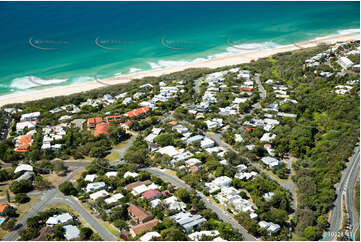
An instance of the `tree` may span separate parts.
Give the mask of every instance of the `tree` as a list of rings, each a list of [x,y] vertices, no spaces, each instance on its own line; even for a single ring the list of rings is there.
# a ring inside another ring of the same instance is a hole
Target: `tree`
[[[163,147],[166,146],[175,144],[174,143],[174,135],[170,133],[163,133],[165,134],[161,134],[157,136],[154,140],[156,143]]]
[[[80,229],[80,240],[89,240],[90,238],[93,234],[94,233],[93,230],[87,227],[84,227]]]
[[[54,169],[58,174],[63,172],[67,170],[67,168],[64,164],[64,161],[60,160],[56,160],[55,162],[54,160]]]
[[[6,195],[8,203],[12,202],[11,201],[10,197],[9,190],[6,190]]]
[[[9,176],[8,172],[6,170],[2,169],[0,171],[0,182],[6,181],[9,180],[10,177]]]
[[[179,188],[176,192],[175,194],[177,198],[178,198],[185,203],[189,203],[190,201],[190,195],[188,191],[186,190],[188,189],[183,188]]]
[[[15,200],[17,203],[26,203],[30,201],[30,197],[26,196],[28,195],[24,193],[18,193],[17,195],[16,193]]]
[[[111,140],[112,140],[114,144],[118,144],[125,140],[129,138],[129,133],[128,135],[122,127],[120,127],[114,128],[112,126],[109,130],[110,135],[109,136]]]
[[[18,215],[16,212],[16,208],[15,208],[11,206],[8,206],[4,209],[3,214],[4,215],[10,217],[17,217]]]
[[[103,240],[101,236],[99,234],[95,233],[94,232],[91,236],[90,240],[95,241],[102,241]]]
[[[59,186],[59,190],[65,195],[74,195],[74,197],[78,193],[72,182],[68,181],[67,181],[63,183]]]
[[[15,218],[11,218],[1,224],[1,228],[5,230],[9,231],[13,229],[16,223],[16,219]]]
[[[308,226],[308,228],[307,226],[303,232],[304,237],[308,240],[313,241],[317,240],[322,236],[322,232],[318,227],[312,226]]]
[[[29,192],[34,189],[33,188],[32,181],[30,180],[23,180],[19,181],[14,181],[10,186],[10,190],[14,193],[25,193]]]
[[[41,176],[36,176],[34,182],[34,187],[37,189],[41,190],[46,189],[50,187],[51,187],[51,183],[48,180]]]
[[[329,227],[329,224],[327,218],[324,216],[322,215],[317,218],[317,223],[320,227],[320,228],[324,230]]]

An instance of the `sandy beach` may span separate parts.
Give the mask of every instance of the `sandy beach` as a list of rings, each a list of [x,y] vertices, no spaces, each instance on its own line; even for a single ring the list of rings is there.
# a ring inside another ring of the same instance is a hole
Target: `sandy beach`
[[[0,97],[0,107],[7,104],[20,103],[52,97],[68,95],[88,91],[93,89],[115,84],[126,83],[134,79],[142,78],[148,76],[160,76],[162,75],[180,71],[190,68],[214,68],[245,63],[279,53],[284,52],[291,51],[303,48],[313,47],[321,43],[331,44],[344,41],[360,39],[360,33],[355,34],[351,34],[332,36],[313,40],[290,45],[283,46],[278,48],[249,52],[230,56],[216,58],[204,61],[204,62],[191,63],[184,65],[138,72],[130,74],[126,74],[106,79],[101,80],[101,82],[93,81],[68,85],[66,86],[56,87],[40,90],[36,90],[29,92],[25,92],[21,94],[17,93],[1,96]]]

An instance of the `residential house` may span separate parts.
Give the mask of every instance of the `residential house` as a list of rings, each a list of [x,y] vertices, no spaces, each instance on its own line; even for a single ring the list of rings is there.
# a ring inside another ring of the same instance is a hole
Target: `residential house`
[[[17,166],[14,172],[15,173],[24,173],[28,171],[31,172],[33,171],[33,167],[31,165],[27,164],[21,164]]]
[[[275,134],[269,133],[264,133],[260,140],[262,142],[269,142],[273,140],[276,136]]]
[[[188,144],[188,145],[193,143],[194,142],[201,142],[203,140],[204,136],[200,135],[197,135],[193,136],[187,139],[186,143]]]
[[[174,219],[175,219],[176,222],[188,233],[201,224],[207,221],[207,220],[200,215],[194,215],[194,216],[189,213],[180,212],[170,217]]]
[[[149,107],[141,107],[143,108],[139,108],[129,112],[125,114],[127,117],[132,118],[141,116],[149,112],[150,111]]]
[[[139,224],[147,222],[151,220],[152,220],[153,217],[151,213],[147,211],[140,207],[133,204],[130,204],[128,208],[128,214],[132,220]]]
[[[90,196],[90,198],[95,201],[96,200],[99,198],[101,198],[108,197],[109,195],[109,193],[108,192],[104,190],[99,190],[101,191],[98,191],[94,193],[90,194],[89,198]]]
[[[215,143],[213,140],[207,137],[205,137],[201,142],[201,148],[203,149],[210,148],[214,147]]]
[[[197,166],[203,165],[202,164],[202,163],[199,159],[193,158],[186,160],[185,163],[188,167]]]
[[[160,198],[162,196],[161,192],[157,191],[159,190],[153,189],[151,189],[146,191],[142,194],[142,198],[143,197],[150,201],[156,199]]]
[[[67,225],[63,227],[63,228],[65,232],[64,237],[68,240],[76,240],[80,239],[80,231],[76,226],[72,225]]]
[[[103,122],[99,124],[96,124],[96,127],[94,132],[94,136],[97,136],[102,134],[109,135],[108,128],[109,130],[109,123]]]
[[[280,166],[280,161],[272,157],[263,157],[261,160],[263,163],[269,166],[269,168],[273,169],[274,168],[279,168]]]
[[[130,234],[134,237],[141,233],[145,231],[150,230],[159,223],[159,220],[157,219],[153,219],[149,221],[141,224],[139,224],[131,228],[130,229]]]
[[[105,187],[105,182],[93,182],[95,183],[91,183],[87,184],[87,186],[85,190],[87,191],[85,192],[92,192],[102,189],[106,188]]]
[[[142,185],[146,185],[151,184],[151,181],[149,180],[145,180],[147,181],[137,181],[129,184],[125,186],[125,189],[128,190],[132,190],[137,187]]]
[[[152,241],[157,238],[161,237],[161,236],[158,232],[152,231],[154,232],[148,232],[144,234],[144,235],[140,237],[140,241]]]
[[[64,225],[65,225],[73,221],[73,216],[69,213],[64,213],[59,215],[55,215],[53,216],[48,218],[47,222],[46,220],[46,225],[48,226],[52,226],[57,224]]]
[[[338,63],[345,69],[346,69],[353,66],[354,63],[348,58],[346,57],[341,57],[338,59]]]
[[[112,196],[104,200],[105,203],[109,205],[110,204],[117,202],[125,196],[120,193],[116,193],[118,194],[115,194]]]
[[[84,181],[93,182],[98,176],[99,175],[93,174],[89,174],[85,176]]]

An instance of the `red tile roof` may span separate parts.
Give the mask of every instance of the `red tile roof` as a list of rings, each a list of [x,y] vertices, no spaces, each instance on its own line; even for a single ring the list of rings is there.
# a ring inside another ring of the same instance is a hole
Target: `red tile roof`
[[[120,126],[124,126],[123,125],[128,127],[126,128],[130,128],[129,124],[130,126],[130,122],[128,121],[124,123],[120,123]]]
[[[28,151],[33,141],[32,140],[32,134],[28,134],[21,137],[17,140],[17,149],[16,147],[15,152],[19,152],[24,153]]]
[[[253,88],[240,88],[240,91],[244,91],[251,92],[253,91]]]
[[[141,107],[143,108],[136,109],[125,114],[129,117],[132,118],[132,117],[136,117],[146,113],[149,112],[150,108],[149,110],[149,107]]]
[[[156,196],[162,195],[160,194],[162,193],[155,189],[151,189],[147,191],[142,194],[142,196],[149,200]]]
[[[100,123],[103,122],[103,118],[101,117],[96,117],[95,120],[96,123]]]
[[[8,206],[7,204],[0,203],[0,211],[1,213],[4,212],[5,208],[9,207]]]
[[[101,134],[105,134],[108,135],[109,133],[108,131],[109,127],[109,123],[102,122],[104,123],[97,124],[94,132],[94,136],[97,136]]]
[[[88,120],[88,124],[95,124],[95,118],[89,118]]]
[[[168,122],[168,124],[173,126],[177,124],[177,121],[172,121]]]

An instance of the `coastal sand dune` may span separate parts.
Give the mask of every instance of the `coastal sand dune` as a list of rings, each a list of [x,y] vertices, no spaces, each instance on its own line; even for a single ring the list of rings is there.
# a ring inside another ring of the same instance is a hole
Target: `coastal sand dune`
[[[46,89],[29,92],[25,92],[21,95],[17,94],[13,94],[5,95],[0,97],[0,107],[7,104],[20,103],[52,97],[68,95],[91,90],[97,88],[104,87],[105,84],[111,85],[115,84],[126,83],[132,80],[149,76],[160,76],[162,75],[180,71],[190,68],[214,68],[245,63],[279,53],[284,52],[291,51],[303,48],[313,47],[321,43],[332,44],[338,42],[360,39],[359,33],[355,34],[348,34],[329,37],[294,44],[271,49],[249,52],[235,55],[216,58],[204,61],[204,62],[191,63],[184,65],[151,70],[116,76],[111,78],[101,80],[101,83],[95,81],[73,84],[65,86]]]

